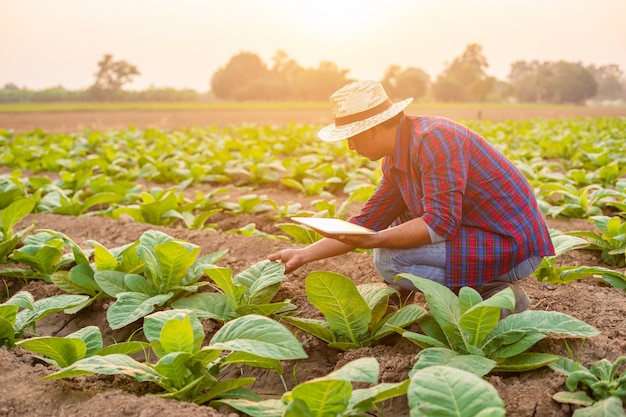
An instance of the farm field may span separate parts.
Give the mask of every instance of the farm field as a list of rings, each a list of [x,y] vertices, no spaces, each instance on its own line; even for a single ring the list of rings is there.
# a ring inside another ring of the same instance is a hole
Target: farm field
[[[92,240],[109,249],[136,242],[146,231],[158,231],[199,247],[201,256],[228,249],[217,264],[239,274],[278,250],[300,244],[270,237],[285,234],[278,225],[286,220],[272,211],[244,209],[245,196],[258,195],[286,213],[289,205],[300,204],[299,211],[319,211],[319,199],[327,199],[337,208],[346,202],[344,216],[357,212],[361,202],[356,200],[348,204],[349,191],[330,182],[324,185],[327,194],[301,182],[299,187],[271,177],[271,162],[253,154],[259,164],[268,162],[267,170],[243,174],[240,166],[219,174],[232,181],[205,181],[209,173],[182,169],[175,175],[167,176],[179,165],[153,160],[149,168],[133,167],[140,177],[131,179],[144,190],[174,190],[191,171],[195,178],[180,191],[190,200],[199,195],[208,196],[223,187],[231,207],[207,218],[212,227],[190,229],[177,220],[153,224],[137,221],[132,211],[116,217],[92,215],[89,210],[76,217],[52,211],[27,214],[15,227],[17,231],[34,224],[35,230],[46,229],[62,233],[84,249],[93,248]],[[621,191],[625,162],[616,159],[612,152],[624,154],[624,124],[617,116],[626,116],[625,109],[587,109],[509,110],[461,108],[432,110],[443,116],[466,120],[483,119],[491,122],[475,125],[510,151],[513,159],[523,161],[525,173],[535,174],[536,188],[554,215],[546,217],[549,227],[562,233],[597,230],[588,216],[606,214],[625,217],[616,207],[597,201],[598,207],[575,206],[586,211],[586,216],[569,215],[560,199],[568,190],[550,194],[551,188],[542,186],[540,180],[557,184],[566,180],[569,161],[588,177],[575,187],[582,190],[584,181],[594,184],[590,173],[600,171],[602,166],[592,168],[593,156],[603,165],[616,165],[617,174],[601,186]],[[233,416],[239,413],[223,406],[217,409],[175,400],[146,396],[159,391],[157,385],[117,375],[89,375],[43,381],[39,379],[56,371],[27,350],[20,347],[0,350],[0,416],[93,416],[106,415],[157,416]],[[189,126],[249,126],[242,130],[229,131],[229,135],[250,138],[257,129],[266,140],[284,131],[263,128],[267,125],[288,126],[292,122],[305,125],[320,125],[329,122],[328,110],[267,110],[119,111],[36,113],[0,113],[0,128],[22,133],[38,128],[51,133],[81,132],[85,129],[121,131],[124,140],[141,145],[138,134],[124,130],[131,125],[139,129],[171,129],[176,132]],[[604,358],[613,362],[626,352],[626,293],[597,277],[589,276],[566,283],[547,283],[532,276],[521,283],[531,300],[531,310],[561,312],[599,329],[599,334],[588,339],[550,335],[533,346],[530,351],[562,355],[589,366]],[[420,347],[400,335],[391,335],[372,347],[363,347],[343,352],[306,333],[294,332],[308,358],[284,362],[284,384],[273,371],[257,368],[232,369],[229,377],[253,377],[257,380],[248,388],[265,398],[279,398],[285,391],[314,378],[322,377],[359,358],[375,358],[380,367],[378,381],[385,384],[405,381],[414,364]],[[547,367],[521,372],[492,372],[483,378],[494,387],[505,405],[507,416],[572,416],[574,408],[552,400],[554,394],[565,389],[565,376]],[[304,279],[313,271],[328,271],[343,275],[360,284],[381,282],[368,253],[355,252],[338,257],[312,263],[289,275],[281,284],[274,301],[290,300],[303,318],[318,319],[323,317],[307,298]],[[37,323],[37,334],[65,336],[89,325],[100,328],[105,343],[125,341],[139,330],[141,321],[113,330],[106,319],[113,300],[103,297],[76,314],[53,313]],[[54,182],[69,180],[58,173],[67,163],[55,167],[54,158],[43,157],[58,151],[57,159],[64,159],[63,153],[53,147],[40,154],[40,165],[32,161],[20,168],[21,178],[45,177]],[[608,265],[597,250],[575,249],[557,257],[557,266],[604,267],[624,273],[624,266]],[[39,280],[3,278],[5,290],[12,295],[20,290],[30,292],[37,299],[64,293],[55,285]],[[408,416],[410,412],[405,396],[387,400],[378,415],[389,417]],[[10,176],[20,161],[19,156],[12,161],[1,160],[0,175]],[[202,322],[207,341],[219,330],[220,324],[210,319]],[[352,157],[333,147],[331,158],[349,168]],[[292,125],[285,147],[300,134],[310,136],[312,130]],[[375,178],[373,165],[362,162],[358,167],[364,174],[353,181]],[[222,131],[191,130],[192,137],[221,135]],[[562,163],[542,179],[548,160]],[[62,135],[49,137],[61,146],[70,140]],[[497,131],[493,126],[505,120],[518,120]],[[524,137],[532,138],[536,148],[525,150]],[[150,130],[152,143],[162,143],[158,133]],[[426,306],[423,294],[416,294],[414,303]],[[573,124],[557,122],[560,117],[575,117]],[[585,144],[566,140],[569,135],[585,139]],[[246,153],[230,144],[229,152],[237,155]],[[22,158],[36,161],[38,156],[25,152]],[[537,148],[551,155],[540,155],[545,161],[537,159]],[[607,151],[606,162],[597,155]],[[108,142],[110,135],[103,134],[100,139]],[[306,167],[297,173],[308,176]],[[332,172],[341,178],[341,169]],[[417,332],[417,322],[409,328]],[[612,149],[601,149],[606,142]],[[544,130],[549,133],[537,140]]]

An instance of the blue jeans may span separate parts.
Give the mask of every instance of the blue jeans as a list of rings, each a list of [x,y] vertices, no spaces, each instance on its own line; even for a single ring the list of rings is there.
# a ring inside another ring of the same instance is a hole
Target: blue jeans
[[[446,246],[446,241],[408,249],[396,249],[378,248],[374,249],[374,264],[378,272],[388,284],[393,284],[396,276],[401,273],[408,273],[434,281],[445,286]],[[515,282],[531,275],[541,263],[543,257],[537,256],[532,256],[519,264],[508,272],[495,279],[495,281]],[[403,279],[394,284],[404,289],[417,290],[409,280]]]

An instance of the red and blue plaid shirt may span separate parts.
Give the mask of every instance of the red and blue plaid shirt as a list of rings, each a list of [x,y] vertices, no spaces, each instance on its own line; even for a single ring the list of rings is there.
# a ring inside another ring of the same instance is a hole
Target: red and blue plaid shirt
[[[357,216],[352,217],[349,221],[377,230],[384,230],[401,214],[408,210],[414,217],[421,217],[434,232],[447,240],[446,283],[447,287],[474,286],[486,283],[507,272],[529,257],[555,255],[548,229],[530,185],[519,169],[499,151],[477,133],[462,125],[446,118],[404,116],[399,124],[394,157],[385,157],[382,162],[383,177],[378,188]]]

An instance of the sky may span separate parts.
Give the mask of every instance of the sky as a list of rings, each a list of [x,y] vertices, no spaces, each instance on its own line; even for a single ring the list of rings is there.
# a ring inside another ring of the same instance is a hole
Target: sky
[[[208,92],[212,75],[240,52],[254,52],[270,67],[276,51],[281,50],[303,67],[317,67],[322,61],[331,61],[342,69],[348,69],[350,78],[382,79],[389,65],[421,68],[434,78],[471,43],[480,44],[489,65],[488,74],[505,81],[512,63],[521,60],[557,61],[563,60],[591,65],[618,64],[626,73],[626,0],[254,0],[0,0],[0,87],[10,82],[24,88],[39,89],[60,86],[73,90],[86,88],[93,83],[98,61],[107,53],[136,66],[141,73],[128,88],[141,89],[152,87],[192,88],[200,92]]]

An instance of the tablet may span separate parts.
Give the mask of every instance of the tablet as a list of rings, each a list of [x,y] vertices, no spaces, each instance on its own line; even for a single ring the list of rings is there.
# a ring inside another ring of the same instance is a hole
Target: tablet
[[[305,217],[291,217],[291,220],[308,226],[314,229],[330,234],[377,234],[377,232],[368,228],[354,224],[338,218]]]

